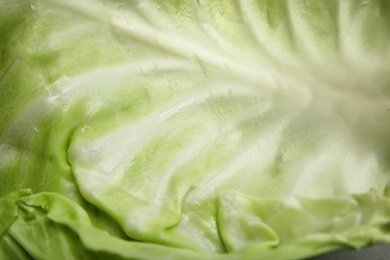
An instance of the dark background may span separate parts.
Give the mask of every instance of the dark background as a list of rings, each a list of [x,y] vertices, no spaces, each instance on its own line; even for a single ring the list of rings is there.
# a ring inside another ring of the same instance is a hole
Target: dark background
[[[306,259],[307,260],[390,260],[390,245],[375,245],[364,249],[358,250],[347,250],[335,252],[328,253],[318,256]]]

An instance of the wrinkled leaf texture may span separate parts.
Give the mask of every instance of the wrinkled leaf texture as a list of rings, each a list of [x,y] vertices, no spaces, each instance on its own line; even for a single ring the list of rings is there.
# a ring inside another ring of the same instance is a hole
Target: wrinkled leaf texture
[[[88,0],[0,0],[0,234],[0,259],[299,259],[341,248],[360,248],[373,243],[389,243],[390,198],[386,188],[390,175],[390,2],[383,0],[308,1],[254,0],[225,1]]]

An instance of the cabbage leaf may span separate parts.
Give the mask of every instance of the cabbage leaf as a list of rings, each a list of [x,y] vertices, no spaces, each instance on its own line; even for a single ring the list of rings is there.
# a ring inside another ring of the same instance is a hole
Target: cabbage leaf
[[[390,193],[387,188],[390,178],[390,17],[390,2],[383,0],[308,1],[256,0],[221,1],[191,0],[82,0],[0,0],[0,259],[299,259],[342,248],[361,248],[373,243],[390,243]]]

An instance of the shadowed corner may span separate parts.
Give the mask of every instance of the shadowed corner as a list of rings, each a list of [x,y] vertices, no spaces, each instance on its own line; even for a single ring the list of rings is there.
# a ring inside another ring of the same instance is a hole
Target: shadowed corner
[[[390,246],[388,245],[377,244],[363,249],[357,250],[346,250],[338,251],[327,253],[314,257],[305,259],[308,260],[388,260],[390,255]],[[386,228],[390,228],[389,224]]]

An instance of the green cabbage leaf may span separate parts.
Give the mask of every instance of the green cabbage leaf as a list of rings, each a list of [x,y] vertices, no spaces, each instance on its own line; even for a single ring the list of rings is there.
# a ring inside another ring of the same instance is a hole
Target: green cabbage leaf
[[[165,0],[0,0],[0,259],[300,259],[343,248],[361,248],[374,243],[390,243],[390,46],[390,2],[385,0],[347,0],[343,1],[271,0]]]

